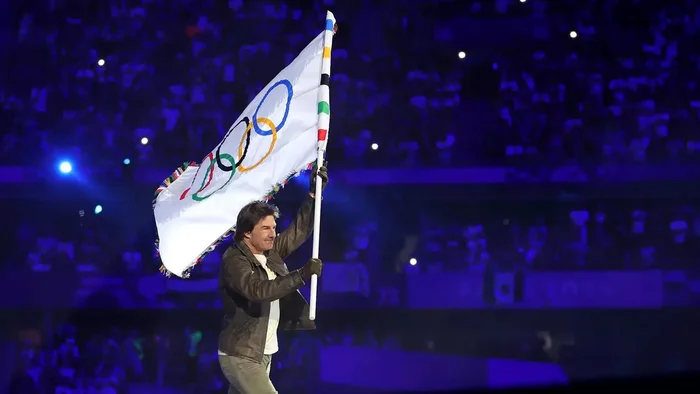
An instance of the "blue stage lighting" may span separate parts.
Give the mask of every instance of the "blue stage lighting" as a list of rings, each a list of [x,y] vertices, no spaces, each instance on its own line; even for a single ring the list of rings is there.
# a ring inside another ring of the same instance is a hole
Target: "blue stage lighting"
[[[62,161],[59,165],[59,171],[64,174],[67,174],[72,172],[72,165],[70,162],[66,161]]]
[[[101,213],[103,209],[101,205],[97,205],[94,210],[95,215],[96,214],[100,214]]]

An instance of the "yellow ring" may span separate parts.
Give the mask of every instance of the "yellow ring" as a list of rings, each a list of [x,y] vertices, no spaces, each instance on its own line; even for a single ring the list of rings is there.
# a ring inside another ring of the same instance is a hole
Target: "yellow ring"
[[[256,163],[250,167],[247,168],[241,163],[236,170],[240,172],[247,172],[255,168],[264,162],[270,155],[274,149],[277,137],[277,130],[273,122],[267,118],[261,117],[257,119],[257,123],[262,123],[268,126],[272,132],[272,141],[269,148],[268,152]],[[247,134],[251,132],[253,124],[254,123],[250,122],[243,134],[238,149],[238,156],[239,158],[243,156],[243,148]]]

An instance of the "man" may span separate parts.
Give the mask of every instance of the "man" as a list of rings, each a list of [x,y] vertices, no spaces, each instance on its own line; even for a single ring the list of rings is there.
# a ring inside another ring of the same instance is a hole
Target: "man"
[[[298,290],[314,274],[321,275],[322,263],[319,259],[310,259],[301,269],[289,272],[284,262],[285,258],[304,243],[312,233],[314,217],[314,198],[316,171],[322,180],[322,188],[326,186],[328,179],[326,168],[322,167],[311,173],[311,186],[309,194],[300,208],[295,219],[286,230],[276,236],[276,220],[279,215],[275,206],[259,201],[248,204],[238,214],[233,245],[224,253],[220,270],[219,287],[225,310],[224,327],[219,336],[219,364],[230,385],[228,394],[273,394],[278,393],[269,379],[271,356],[278,351],[276,328],[296,330],[301,329],[315,329],[315,324],[309,320],[309,306]]]

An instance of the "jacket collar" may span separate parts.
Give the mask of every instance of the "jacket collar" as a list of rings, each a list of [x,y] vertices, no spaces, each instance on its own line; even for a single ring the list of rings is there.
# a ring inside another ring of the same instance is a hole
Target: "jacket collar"
[[[239,241],[235,242],[235,244],[240,251],[252,262],[256,265],[258,266],[262,266],[258,260],[247,245],[242,239],[241,241]]]
[[[282,261],[274,259],[269,258],[271,253],[269,251],[262,253],[268,258],[267,263],[268,268],[274,272],[279,276],[288,274],[284,265]],[[258,267],[262,268],[262,264],[258,260],[244,241],[235,241],[234,243],[239,250],[244,254],[248,260]]]

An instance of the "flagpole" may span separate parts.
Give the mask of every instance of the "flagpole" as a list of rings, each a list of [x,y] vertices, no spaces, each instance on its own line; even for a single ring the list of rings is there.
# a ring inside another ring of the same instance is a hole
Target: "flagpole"
[[[337,28],[334,15],[329,11],[327,11],[324,34],[323,51],[321,66],[321,78],[318,96],[318,142],[316,167],[319,168],[324,164],[324,156],[326,151],[330,118],[330,98],[329,85],[331,66],[331,55],[333,36]],[[322,180],[317,174],[316,178],[314,195],[315,197],[312,258],[319,258],[321,215],[322,189]],[[309,317],[312,321],[316,319],[318,276],[312,274],[310,288],[310,302]]]

